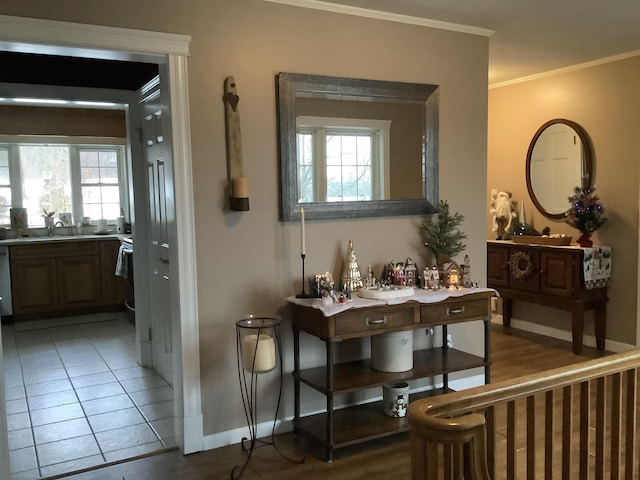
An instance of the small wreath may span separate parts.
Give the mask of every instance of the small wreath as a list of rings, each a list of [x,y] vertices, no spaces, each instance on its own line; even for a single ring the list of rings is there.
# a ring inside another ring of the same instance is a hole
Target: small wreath
[[[527,253],[523,252],[516,252],[510,256],[508,264],[513,277],[520,280],[527,278],[532,273],[533,269],[533,264],[530,257]]]

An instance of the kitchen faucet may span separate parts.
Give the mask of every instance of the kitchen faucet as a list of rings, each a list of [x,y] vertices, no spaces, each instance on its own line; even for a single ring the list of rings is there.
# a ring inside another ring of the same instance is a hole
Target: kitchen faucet
[[[55,224],[50,223],[48,229],[48,236],[53,236],[54,234],[54,228],[58,226],[62,226],[63,227],[64,225],[62,221],[58,221],[58,222],[53,223]]]

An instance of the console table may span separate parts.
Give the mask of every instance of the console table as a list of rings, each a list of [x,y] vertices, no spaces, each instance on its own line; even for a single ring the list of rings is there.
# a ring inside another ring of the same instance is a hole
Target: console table
[[[550,246],[514,243],[510,241],[487,241],[487,285],[496,289],[502,298],[503,310],[503,324],[509,328],[512,314],[512,301],[517,300],[540,304],[570,312],[572,321],[573,352],[578,355],[582,352],[584,325],[584,313],[590,309],[594,310],[595,333],[597,348],[603,351],[605,346],[606,324],[607,286],[586,288],[583,269],[585,250],[579,247],[569,246]]]
[[[432,291],[416,290],[415,296],[392,300],[371,300],[354,298],[353,302],[320,307],[311,300],[291,297],[287,299],[293,310],[292,321],[294,348],[294,431],[307,433],[324,447],[326,461],[333,461],[334,450],[370,440],[409,431],[407,418],[393,418],[384,415],[381,401],[335,410],[333,396],[399,382],[442,375],[444,388],[434,391],[410,393],[410,400],[449,391],[448,375],[453,372],[483,367],[486,384],[490,379],[490,346],[489,342],[490,300],[496,293],[491,289],[461,289]],[[422,329],[441,326],[443,342],[441,347],[414,351],[413,369],[403,372],[384,372],[373,370],[370,359],[339,363],[334,363],[334,349],[338,342],[397,331]],[[447,325],[476,320],[484,321],[484,356],[480,357],[447,346]],[[322,366],[301,370],[300,331],[309,334],[326,344],[326,363]],[[301,383],[326,396],[326,412],[302,417],[300,406]]]

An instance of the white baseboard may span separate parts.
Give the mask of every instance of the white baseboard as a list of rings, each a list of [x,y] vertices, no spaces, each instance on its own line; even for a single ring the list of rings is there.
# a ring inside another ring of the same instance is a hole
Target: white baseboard
[[[184,448],[183,450],[184,454],[194,453],[203,450],[203,416],[201,414],[190,417],[185,417],[183,420],[183,428],[184,434],[183,438],[184,442]]]
[[[204,436],[204,451],[240,443],[243,438],[249,438],[249,430],[247,426]],[[273,421],[267,421],[257,425],[257,438],[263,438],[271,435],[273,427]],[[288,432],[293,430],[293,422],[291,418],[276,421],[276,433],[281,433]]]
[[[468,389],[480,386],[485,385],[485,378],[483,374],[481,375],[477,375],[456,380],[449,380],[449,386],[452,390],[459,391]]]
[[[511,322],[511,327],[528,332],[542,335],[566,341],[572,342],[572,335],[571,331],[559,329],[516,319],[512,317]],[[611,352],[620,353],[638,348],[633,345],[610,340],[605,340],[605,349]],[[596,343],[595,336],[585,334],[583,337],[583,345],[596,348]],[[502,325],[502,315],[492,314],[492,323],[496,323]]]

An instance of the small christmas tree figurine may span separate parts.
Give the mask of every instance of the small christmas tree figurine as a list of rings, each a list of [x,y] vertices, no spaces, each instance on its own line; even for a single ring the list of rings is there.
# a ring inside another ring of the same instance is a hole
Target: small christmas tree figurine
[[[463,251],[467,246],[461,242],[468,236],[461,232],[458,227],[464,219],[464,216],[457,212],[451,216],[449,210],[449,206],[446,201],[440,200],[437,214],[427,215],[422,223],[419,227],[419,232],[422,240],[427,249],[431,252],[439,268],[445,263],[451,261],[451,258]]]
[[[345,260],[343,274],[341,279],[342,281],[342,289],[353,293],[363,286],[363,283],[352,240],[349,240],[349,245]]]

